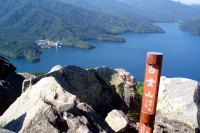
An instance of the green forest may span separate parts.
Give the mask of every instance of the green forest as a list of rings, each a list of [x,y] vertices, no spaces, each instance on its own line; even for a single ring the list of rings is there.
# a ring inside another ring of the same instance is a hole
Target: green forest
[[[186,22],[179,26],[180,29],[183,30],[188,31],[190,33],[200,35],[200,19],[196,20],[194,20],[187,22]]]
[[[37,45],[33,41],[19,38],[11,38],[7,40],[7,38],[3,39],[5,38],[1,35],[0,40],[0,54],[14,58],[21,58],[26,57],[29,61],[33,62],[38,61],[40,60],[41,48]],[[15,40],[18,39],[20,40]]]
[[[17,0],[19,1],[11,0],[6,0],[0,1],[0,50],[1,55],[9,56],[15,58],[20,58],[24,57],[31,61],[36,61],[40,60],[41,51],[40,47],[36,45],[35,40],[48,39],[52,41],[59,41],[63,43],[68,46],[70,46],[87,49],[95,48],[95,46],[84,41],[86,40],[93,39],[113,41],[127,41],[122,38],[114,35],[130,31],[137,32],[164,32],[162,29],[147,22],[139,21],[95,11],[85,9],[55,0]]]

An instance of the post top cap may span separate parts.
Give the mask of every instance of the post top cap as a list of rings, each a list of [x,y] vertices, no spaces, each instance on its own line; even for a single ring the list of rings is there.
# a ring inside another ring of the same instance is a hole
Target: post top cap
[[[151,65],[161,65],[162,63],[163,53],[157,52],[148,52],[147,55],[147,63]]]
[[[157,55],[163,55],[163,53],[157,52],[148,52],[148,54]]]

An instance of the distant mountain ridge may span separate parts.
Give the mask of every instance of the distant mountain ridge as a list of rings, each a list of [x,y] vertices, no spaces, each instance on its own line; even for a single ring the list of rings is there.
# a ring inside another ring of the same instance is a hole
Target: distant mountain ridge
[[[102,11],[109,12],[125,16],[125,17],[134,18],[140,20],[145,20],[151,22],[177,22],[179,23],[183,21],[200,18],[199,14],[200,10],[200,8],[195,8],[192,6],[186,5],[179,2],[177,2],[169,0],[60,0],[68,3],[76,5],[82,7],[94,10],[98,10]]]
[[[44,39],[48,39],[54,41],[62,41],[65,45],[88,49],[90,48],[94,48],[95,46],[84,41],[84,40],[93,39],[115,41],[124,41],[126,40],[113,34],[121,33],[129,31],[140,32],[164,32],[162,29],[149,23],[107,14],[100,12],[84,9],[80,7],[75,6],[56,0],[20,0],[16,2],[15,0],[9,0],[5,1],[0,1],[0,12],[1,10],[0,18],[0,38],[1,42],[0,47],[0,54],[16,58],[22,57],[26,57],[28,60],[33,61],[39,60],[41,51],[39,47],[33,43],[37,40]]]
[[[118,14],[122,16],[128,17],[133,19],[142,20],[149,20],[149,18],[143,16],[141,13],[143,10],[140,9],[132,6],[126,3],[121,2],[116,0],[59,0],[70,4],[71,4],[88,9],[101,11],[111,13]]]
[[[117,0],[128,4],[129,4],[135,7],[144,9],[144,12],[145,16],[148,16],[156,21],[167,22],[180,22],[189,20],[194,19],[200,18],[199,11],[200,13],[200,10],[191,6],[183,4],[179,2],[177,2],[170,0]]]

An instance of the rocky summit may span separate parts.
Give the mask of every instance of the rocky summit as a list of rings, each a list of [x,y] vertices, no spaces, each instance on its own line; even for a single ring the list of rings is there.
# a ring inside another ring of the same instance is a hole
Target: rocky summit
[[[141,108],[141,97],[136,90],[136,82],[134,77],[129,73],[122,69],[113,69],[105,67],[90,68],[86,69],[71,65],[63,66],[58,65],[54,67],[47,73],[40,76],[36,76],[26,73],[19,73],[11,72],[4,77],[0,82],[0,133],[56,133],[60,132],[65,133],[137,133],[139,128],[139,116]],[[160,84],[155,122],[154,129],[154,133],[198,133],[200,124],[200,86],[199,82],[190,79],[182,78],[171,78],[161,77]],[[10,63],[6,61],[8,65]]]
[[[75,66],[69,65],[70,66],[60,67],[44,75],[24,80],[22,87],[23,92],[19,98],[12,104],[0,118],[0,126],[8,130],[15,132],[32,132],[55,133],[59,132],[76,133],[115,133],[114,129],[104,120],[107,114],[114,109],[122,110],[125,114],[129,111],[134,112],[140,112],[140,107],[138,101],[140,97],[136,92],[136,79],[123,69],[113,69],[106,67],[104,67],[85,69]],[[126,126],[121,127],[120,131],[127,130],[135,132],[134,126],[137,124],[133,123]],[[124,119],[128,120],[127,116],[123,115]]]

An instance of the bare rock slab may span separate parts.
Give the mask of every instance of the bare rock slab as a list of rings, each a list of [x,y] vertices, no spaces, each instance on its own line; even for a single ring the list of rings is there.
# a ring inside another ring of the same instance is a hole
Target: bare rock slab
[[[190,79],[180,78],[171,78],[161,77],[160,84],[158,101],[157,106],[156,119],[155,124],[155,128],[154,132],[159,133],[163,131],[168,133],[175,132],[180,132],[182,133],[187,132],[192,133],[194,132],[196,127],[199,127],[200,117],[199,113],[200,105],[200,86],[199,82]]]
[[[14,133],[14,132],[4,129],[0,128],[0,133]]]

